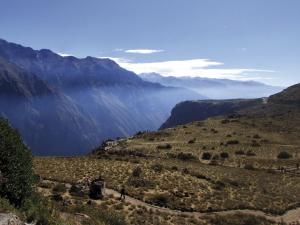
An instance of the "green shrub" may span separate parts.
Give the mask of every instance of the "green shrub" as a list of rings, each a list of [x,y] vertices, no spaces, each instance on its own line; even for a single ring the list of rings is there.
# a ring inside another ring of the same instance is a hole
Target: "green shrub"
[[[156,205],[157,205],[161,207],[167,207],[169,202],[170,202],[169,196],[166,194],[158,194],[151,196],[151,197],[148,201],[152,202],[150,203]]]
[[[220,155],[216,154],[212,157],[212,160],[219,160],[219,156]]]
[[[188,144],[192,144],[195,143],[196,139],[195,138],[190,140],[189,139]]]
[[[8,200],[4,198],[0,198],[0,213],[12,212],[15,211],[15,208],[10,204]]]
[[[172,165],[171,170],[176,171],[178,171],[178,167],[177,166],[173,166]]]
[[[171,144],[161,144],[163,145],[159,145],[155,148],[160,149],[171,149],[172,148]]]
[[[190,172],[188,168],[183,168],[182,171],[183,174],[189,174]]]
[[[62,194],[56,193],[54,194],[53,194],[51,198],[55,201],[59,202],[63,201],[63,197],[60,195]]]
[[[260,147],[261,146],[256,140],[252,140],[251,146],[254,147]]]
[[[245,169],[250,170],[255,170],[255,167],[251,164],[246,164],[244,167]]]
[[[74,196],[83,197],[85,194],[81,186],[77,184],[73,185],[75,184],[73,184],[70,189],[69,192],[72,196]]]
[[[142,173],[142,171],[141,167],[137,166],[139,167],[134,168],[133,173],[132,171],[132,176],[135,177],[140,177]]]
[[[159,173],[163,171],[164,168],[163,165],[159,164],[155,164],[151,166],[151,167],[154,171]]]
[[[247,156],[256,156],[256,154],[250,150],[249,149],[246,153]]]
[[[224,159],[225,159],[229,158],[229,154],[226,152],[222,152],[221,154],[220,152],[220,157]]]
[[[237,155],[245,155],[245,152],[243,150],[239,150],[234,153]]]
[[[292,155],[290,153],[283,151],[284,152],[280,152],[277,157],[279,159],[287,159],[292,158]]]
[[[53,213],[54,207],[50,201],[38,194],[34,193],[33,193],[30,199],[26,199],[22,207],[22,211],[25,212],[26,220],[27,223],[33,223],[37,225],[57,225],[61,224],[59,220],[55,215],[55,213]]]
[[[13,204],[17,206],[21,206],[24,202],[26,198],[30,196],[32,192],[32,187],[34,180],[32,165],[32,156],[30,151],[28,147],[23,143],[19,133],[16,130],[12,129],[8,122],[4,119],[0,119],[0,170],[7,181],[1,185],[0,191],[0,195],[6,198]]]
[[[56,185],[55,185],[52,190],[53,190],[53,192],[61,193],[65,193],[66,191],[66,186],[64,184],[60,184],[60,183]]]
[[[52,187],[51,183],[41,182],[40,184],[39,182],[39,187],[47,189],[50,189]]]
[[[177,157],[179,159],[185,161],[197,160],[197,157],[190,153],[184,153],[182,152],[178,154]]]
[[[215,182],[215,189],[218,190],[223,190],[225,187],[226,186],[225,183],[219,180]]]
[[[239,141],[237,140],[229,140],[229,142],[228,140],[226,144],[229,145],[235,145],[239,144]]]
[[[208,152],[204,152],[202,155],[202,159],[205,160],[210,160],[211,158],[211,154]]]

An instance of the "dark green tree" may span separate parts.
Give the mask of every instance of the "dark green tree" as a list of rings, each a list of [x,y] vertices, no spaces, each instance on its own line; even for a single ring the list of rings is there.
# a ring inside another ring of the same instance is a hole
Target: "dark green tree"
[[[23,142],[19,133],[10,126],[7,120],[0,118],[0,170],[4,178],[5,176],[5,182],[0,185],[0,195],[6,198],[13,204],[17,206],[21,206],[27,198],[31,196],[34,178],[32,166],[32,157],[31,152],[27,146]]]

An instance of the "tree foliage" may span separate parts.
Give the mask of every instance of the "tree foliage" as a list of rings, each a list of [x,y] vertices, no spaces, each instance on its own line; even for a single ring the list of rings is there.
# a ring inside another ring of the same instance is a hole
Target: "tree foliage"
[[[32,186],[34,179],[33,171],[32,166],[32,157],[31,153],[29,149],[23,142],[19,133],[10,126],[7,120],[0,118],[0,171],[7,181],[0,185],[0,195],[6,198],[13,204],[17,206],[21,206],[24,202],[26,198],[30,196],[32,192]]]

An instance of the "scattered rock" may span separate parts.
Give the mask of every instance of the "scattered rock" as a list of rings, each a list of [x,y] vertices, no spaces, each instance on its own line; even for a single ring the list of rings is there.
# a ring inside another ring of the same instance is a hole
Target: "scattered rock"
[[[11,213],[0,213],[0,225],[23,225],[24,223],[15,215]]]

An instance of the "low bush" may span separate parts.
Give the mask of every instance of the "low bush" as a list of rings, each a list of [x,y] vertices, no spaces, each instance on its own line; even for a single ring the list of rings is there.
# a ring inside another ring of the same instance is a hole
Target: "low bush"
[[[236,153],[234,154],[239,155],[245,155],[245,152],[243,150],[239,150],[234,152]]]
[[[195,138],[190,140],[189,139],[188,144],[192,144],[195,143],[196,139]]]
[[[183,168],[182,173],[185,174],[189,174],[190,172],[188,168]]]
[[[66,191],[66,186],[64,184],[60,184],[60,183],[56,185],[55,185],[52,190],[54,192],[61,193],[65,193]]]
[[[172,148],[171,144],[162,144],[164,145],[159,145],[155,148],[160,149],[171,149]]]
[[[178,171],[178,167],[177,166],[173,166],[172,165],[171,170],[176,171]]]
[[[246,164],[244,167],[244,169],[251,170],[255,170],[255,167],[251,164]]]
[[[85,195],[81,186],[79,185],[72,185],[69,191],[70,194],[74,196],[83,197]]]
[[[254,147],[260,147],[261,146],[256,140],[252,140],[251,146]]]
[[[226,144],[229,145],[235,145],[239,144],[239,141],[237,140],[229,140],[229,142],[228,140]]]
[[[277,155],[278,160],[279,159],[287,159],[292,158],[292,155],[289,153],[285,151],[281,152]]]
[[[212,158],[212,160],[219,160],[219,158],[220,158],[218,154],[215,154]]]
[[[218,190],[223,190],[225,187],[226,186],[224,182],[220,181],[216,181],[215,184],[215,189]]]
[[[204,152],[202,155],[202,159],[205,160],[210,160],[211,158],[211,154],[208,152]]]
[[[136,166],[132,172],[132,176],[135,177],[140,177],[142,173],[142,171],[141,167],[138,166],[137,168]]]
[[[229,158],[229,154],[226,152],[222,152],[221,154],[220,152],[220,156],[222,159],[226,159]]]
[[[197,160],[198,158],[192,154],[190,153],[184,153],[182,152],[178,154],[177,157],[179,159],[185,161]]]
[[[159,164],[155,164],[151,166],[151,169],[154,170],[154,171],[159,173],[163,171],[164,168],[163,165]]]
[[[63,201],[63,198],[61,194],[57,193],[56,193],[54,194],[53,194],[51,198],[55,201],[59,202]]]
[[[27,199],[21,209],[25,214],[27,223],[39,225],[56,225],[63,224],[58,217],[54,207],[52,203],[47,199],[38,194],[33,194],[30,199]]]
[[[167,207],[169,202],[170,202],[170,197],[166,194],[158,194],[151,196],[148,200],[150,203],[161,207]]]
[[[49,189],[53,186],[51,185],[53,184],[45,182],[41,182],[40,184],[39,182],[39,187],[47,189]]]
[[[247,156],[256,156],[256,154],[250,150],[249,149],[246,153]]]

